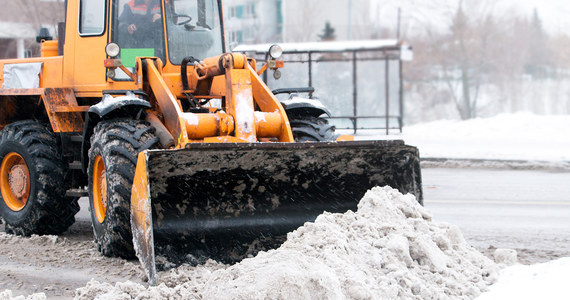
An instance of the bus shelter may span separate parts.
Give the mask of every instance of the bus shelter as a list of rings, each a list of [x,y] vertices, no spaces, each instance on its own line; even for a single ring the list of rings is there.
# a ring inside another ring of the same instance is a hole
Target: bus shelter
[[[394,130],[402,131],[404,110],[403,101],[404,94],[402,72],[403,62],[413,59],[413,53],[409,44],[396,40],[366,40],[364,41],[328,42],[298,43],[279,43],[283,51],[284,68],[280,69],[277,77],[270,71],[265,72],[264,78],[269,87],[274,90],[295,88],[300,91],[305,91],[308,98],[318,98],[332,112],[329,121],[339,129],[352,129],[355,133],[361,129],[385,130],[387,135]],[[244,53],[260,62],[267,61],[269,49],[273,44],[239,45],[232,51]],[[281,98],[289,95],[277,95]]]

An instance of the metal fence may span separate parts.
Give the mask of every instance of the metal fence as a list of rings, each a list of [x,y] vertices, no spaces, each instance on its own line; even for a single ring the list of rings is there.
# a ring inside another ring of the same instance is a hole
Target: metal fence
[[[378,41],[331,42],[298,44],[279,44],[283,49],[284,68],[280,69],[281,79],[274,79],[270,70],[264,74],[266,82],[271,89],[298,87],[311,87],[316,90],[307,94],[308,98],[318,98],[331,112],[330,122],[340,129],[352,129],[355,133],[360,129],[368,129],[385,130],[387,135],[392,130],[402,131],[404,110],[403,103],[402,60],[411,60],[411,50],[409,46],[394,40],[382,40]],[[271,45],[244,45],[236,48],[234,52],[244,52],[262,63],[266,60],[266,53]]]

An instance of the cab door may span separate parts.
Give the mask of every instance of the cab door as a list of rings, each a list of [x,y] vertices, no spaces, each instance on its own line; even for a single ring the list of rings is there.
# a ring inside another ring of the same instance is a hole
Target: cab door
[[[105,88],[106,80],[106,70],[104,66],[104,60],[106,59],[105,48],[108,41],[108,23],[109,1],[97,0],[77,0],[76,3],[76,20],[70,20],[68,11],[68,25],[74,24],[76,29],[74,43],[73,59],[72,83],[76,92],[83,96],[98,95]],[[71,62],[68,56],[66,61]]]

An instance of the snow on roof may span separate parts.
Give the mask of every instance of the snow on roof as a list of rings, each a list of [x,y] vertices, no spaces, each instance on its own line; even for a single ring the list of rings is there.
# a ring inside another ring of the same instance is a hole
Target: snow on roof
[[[37,34],[37,30],[35,29],[33,24],[28,23],[6,22],[0,22],[0,38],[34,38]]]
[[[337,52],[344,51],[367,50],[380,50],[399,49],[402,47],[409,47],[406,43],[395,39],[387,39],[383,40],[371,40],[349,41],[314,42],[302,43],[275,43],[282,47],[284,53],[303,52]],[[233,52],[247,52],[266,53],[273,44],[253,44],[251,45],[240,45],[233,49]]]
[[[35,39],[38,34],[40,27],[48,28],[51,35],[55,38],[57,38],[57,26],[51,23],[45,23],[35,24],[29,23],[7,22],[0,22],[0,39]]]

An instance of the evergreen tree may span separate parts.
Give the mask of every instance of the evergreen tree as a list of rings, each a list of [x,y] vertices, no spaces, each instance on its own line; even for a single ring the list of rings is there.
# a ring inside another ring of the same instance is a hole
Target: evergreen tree
[[[323,30],[323,34],[318,36],[322,41],[331,41],[336,39],[335,30],[331,25],[330,22],[327,21],[325,24],[325,28]]]
[[[548,46],[548,37],[544,30],[541,19],[536,8],[535,7],[533,14],[529,35],[530,39],[528,47],[528,55],[529,55],[527,63],[525,67],[526,72],[536,78],[544,77],[548,77],[547,67],[549,64],[549,58],[550,58]]]

